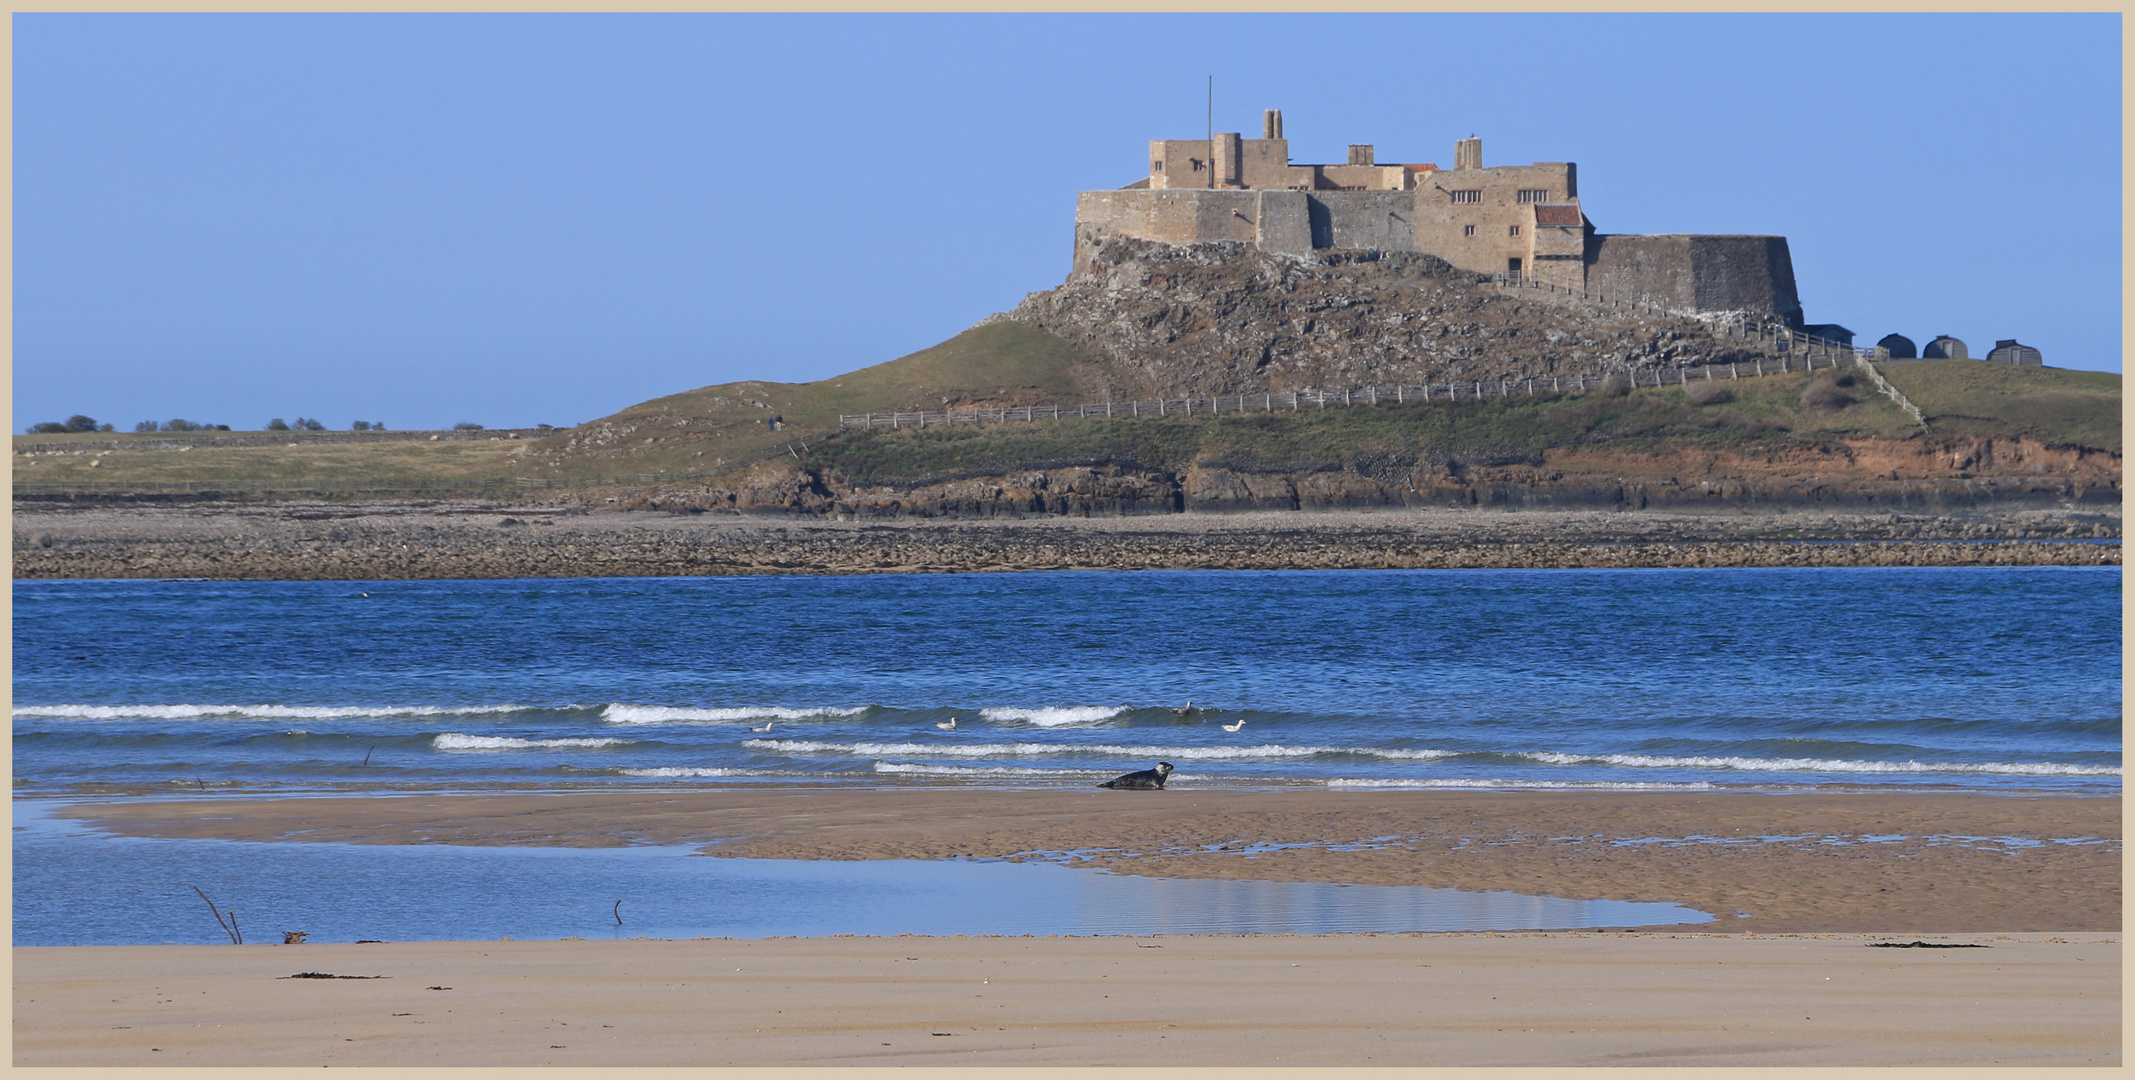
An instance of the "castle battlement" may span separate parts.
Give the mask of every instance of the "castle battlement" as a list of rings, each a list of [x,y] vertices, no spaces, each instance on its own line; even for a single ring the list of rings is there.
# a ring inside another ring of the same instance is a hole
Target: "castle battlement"
[[[1775,314],[1798,326],[1802,317],[1784,236],[1639,236],[1598,234],[1579,201],[1577,167],[1568,161],[1484,167],[1479,137],[1457,141],[1451,170],[1432,164],[1378,164],[1374,145],[1352,145],[1344,164],[1295,164],[1290,161],[1280,111],[1267,110],[1259,140],[1221,132],[1211,139],[1151,141],[1148,176],[1119,190],[1083,192],[1078,198],[1075,268],[1080,270],[1109,238],[1121,237],[1174,244],[1242,242],[1276,253],[1308,255],[1319,249],[1364,249],[1429,253],[1465,270],[1537,280],[1568,289],[1650,301],[1684,311],[1750,310]]]

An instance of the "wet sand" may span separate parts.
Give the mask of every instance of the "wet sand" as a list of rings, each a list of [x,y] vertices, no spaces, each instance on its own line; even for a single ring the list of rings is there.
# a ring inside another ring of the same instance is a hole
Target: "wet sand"
[[[1879,948],[1864,936],[1726,937],[1578,934],[1327,937],[871,938],[658,941],[454,942],[355,945],[15,948],[14,1065],[21,1066],[1200,1065],[2117,1065],[2120,1060],[2119,934],[1981,935],[1944,941],[1988,948]],[[299,971],[370,978],[288,979]]]
[[[122,834],[285,841],[605,846],[639,842],[693,843],[716,855],[827,859],[1090,856],[1087,863],[1129,873],[1509,889],[1571,897],[1678,901],[1722,915],[1705,926],[1549,933],[1201,937],[890,937],[15,948],[14,1063],[19,1066],[822,1065],[2116,1065],[2120,1062],[2119,799],[1912,793],[1543,793],[1281,790],[1119,792],[918,788],[855,790],[737,788],[608,793],[110,801],[65,810]],[[1985,948],[1892,948],[1912,941]]]
[[[1056,858],[1073,851],[1078,865],[1146,875],[1494,889],[1571,898],[1677,902],[1720,917],[1701,932],[1812,933],[2104,932],[2121,927],[2120,803],[2117,798],[1956,793],[1540,792],[1195,789],[1185,784],[1164,792],[952,788],[854,789],[737,788],[609,793],[126,801],[72,806],[63,812],[127,835],[258,840],[561,846],[689,843],[717,856],[805,859]]]

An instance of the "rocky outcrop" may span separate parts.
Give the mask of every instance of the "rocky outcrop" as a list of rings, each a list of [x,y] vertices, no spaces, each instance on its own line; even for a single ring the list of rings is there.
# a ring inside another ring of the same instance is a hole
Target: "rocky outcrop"
[[[326,580],[930,572],[1067,569],[1334,569],[1630,567],[2119,565],[2119,544],[2010,538],[2118,534],[2118,519],[2080,520],[2063,515],[1970,519],[1923,517],[1700,517],[1651,514],[1525,514],[1412,512],[1326,517],[1287,514],[1138,520],[945,523],[779,522],[728,515],[557,511],[555,507],[420,509],[298,507],[18,512],[13,556],[16,579],[147,578]],[[1825,542],[1778,539],[1777,532]]]
[[[1497,291],[1479,276],[1427,255],[1364,251],[1328,252],[1312,257],[1273,255],[1244,244],[1167,245],[1124,240],[1108,244],[1092,264],[1052,290],[1031,294],[1012,311],[995,317],[1034,324],[1103,358],[1104,390],[1119,399],[1577,375],[1667,364],[1752,360],[1759,354],[1751,346],[1716,332],[1718,322],[1546,303]]]
[[[839,486],[792,462],[765,462],[737,485],[683,485],[600,494],[589,501],[629,509],[715,511],[854,519],[1076,517],[1263,511],[1323,511],[1400,507],[1536,509],[1827,510],[1945,513],[2000,509],[2093,507],[2117,511],[2121,499],[2119,455],[2081,448],[2049,447],[2028,439],[1853,439],[1764,451],[1618,452],[1604,445],[1559,448],[1475,463],[1418,450],[1288,469],[1257,467],[1205,456],[1177,470],[1107,464],[1012,470],[1004,475],[938,477],[896,486]]]

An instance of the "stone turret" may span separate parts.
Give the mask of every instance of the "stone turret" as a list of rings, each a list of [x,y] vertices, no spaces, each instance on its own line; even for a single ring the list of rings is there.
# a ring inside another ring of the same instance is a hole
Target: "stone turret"
[[[1482,169],[1482,143],[1479,137],[1472,137],[1456,142],[1454,170],[1462,171]]]

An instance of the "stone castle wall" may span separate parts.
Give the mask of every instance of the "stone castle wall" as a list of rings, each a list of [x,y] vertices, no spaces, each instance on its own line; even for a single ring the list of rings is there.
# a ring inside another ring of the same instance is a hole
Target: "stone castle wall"
[[[1589,239],[1586,266],[1586,291],[1610,297],[1645,299],[1676,310],[1695,311],[1747,310],[1775,314],[1798,327],[1803,319],[1785,237],[1740,235],[1594,235]]]
[[[1786,241],[1779,236],[1598,236],[1580,206],[1576,165],[1566,162],[1484,167],[1480,139],[1460,140],[1451,171],[1426,164],[1376,164],[1373,146],[1352,145],[1347,165],[1291,165],[1278,111],[1269,111],[1259,140],[1228,133],[1201,140],[1160,140],[1150,143],[1150,174],[1130,188],[1081,193],[1078,204],[1074,268],[1081,271],[1104,241],[1117,237],[1176,244],[1243,242],[1279,254],[1306,255],[1325,249],[1428,253],[1466,271],[1533,278],[1564,289],[1655,302],[1680,311],[1742,310],[1772,313],[1800,326],[1801,312]]]

